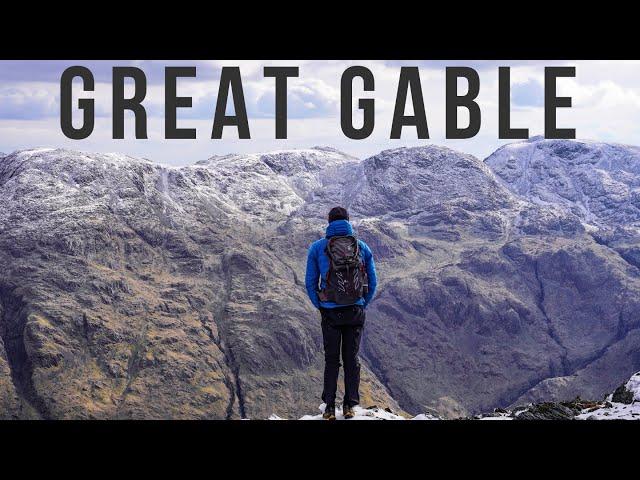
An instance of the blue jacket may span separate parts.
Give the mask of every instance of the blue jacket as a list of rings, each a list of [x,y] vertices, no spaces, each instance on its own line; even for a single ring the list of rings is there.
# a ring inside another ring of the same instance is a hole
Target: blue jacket
[[[336,236],[353,235],[353,230],[351,224],[346,220],[335,220],[329,224],[326,230],[326,237],[315,242],[309,247],[307,262],[305,284],[308,295],[311,301],[316,308],[334,308],[344,306],[331,302],[321,302],[318,295],[318,283],[320,280],[320,291],[326,286],[326,276],[329,269],[330,262],[328,257],[325,252],[328,237]],[[354,303],[357,305],[362,305],[366,308],[372,299],[375,293],[377,282],[374,260],[370,249],[364,241],[358,240],[361,257],[364,263],[368,277],[368,293]]]

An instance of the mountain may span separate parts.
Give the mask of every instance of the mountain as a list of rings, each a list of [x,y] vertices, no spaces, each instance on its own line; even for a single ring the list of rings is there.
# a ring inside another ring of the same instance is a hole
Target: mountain
[[[530,140],[503,146],[486,159],[486,163],[509,188],[529,201],[537,204],[561,206],[581,219],[584,223],[599,226],[621,225],[640,228],[640,147],[585,141],[548,140],[539,137],[535,137]]]
[[[316,408],[321,387],[323,359],[318,315],[307,299],[303,283],[307,245],[323,235],[328,209],[339,203],[349,208],[357,233],[375,252],[380,279],[379,294],[368,310],[363,342],[363,406],[381,405],[401,414],[436,413],[445,417],[460,417],[528,401],[599,397],[639,369],[640,285],[639,269],[620,252],[639,248],[630,226],[615,224],[632,201],[613,204],[608,215],[598,208],[600,222],[580,215],[573,205],[551,197],[541,202],[503,175],[497,157],[483,161],[441,146],[391,149],[362,161],[327,147],[266,153],[217,156],[186,167],[165,167],[146,160],[114,154],[88,154],[66,150],[42,149],[17,151],[0,159],[0,408],[0,416],[15,418],[266,418],[272,415],[295,419]],[[528,170],[515,145],[495,152]],[[576,142],[566,141],[552,153],[557,164]]]
[[[527,141],[506,145],[484,160],[508,188],[530,202],[560,208],[575,215],[600,243],[607,245],[620,254],[627,261],[640,268],[640,178],[640,147],[588,141],[545,140],[540,137],[535,137]]]
[[[601,247],[597,250],[618,262],[620,271],[625,271],[635,286],[640,266],[640,151],[639,147],[586,141],[546,140],[536,137],[526,141],[507,145],[499,149],[485,160],[507,188],[530,202],[558,209],[577,218],[593,241]],[[632,318],[636,303],[635,298],[630,305],[625,304],[618,313],[618,328],[614,327],[616,313],[610,312],[610,335],[615,341],[593,354],[592,359],[569,373],[544,380],[519,400],[561,399],[580,394],[593,397],[612,387],[613,379],[623,378],[630,373],[628,366],[637,364],[640,355],[633,345],[636,340],[636,323]],[[583,321],[568,312],[566,322],[591,328],[594,323],[602,322],[604,310],[629,295],[635,296],[635,287],[627,291],[626,281],[615,286],[603,278],[592,289],[598,304],[593,312],[584,311],[579,314]],[[564,296],[569,287],[582,294],[588,286],[582,281],[572,284],[563,279],[553,286],[557,297]],[[581,308],[575,300],[566,304],[566,309]],[[591,271],[603,270],[602,266],[592,264]],[[590,269],[586,265],[578,268],[586,272]],[[557,317],[558,313],[551,310],[550,314]],[[562,287],[563,292],[557,292],[557,287]]]
[[[38,149],[12,153],[0,162],[0,307],[3,348],[0,352],[0,372],[5,394],[0,412],[8,417],[70,418],[260,418],[271,413],[275,405],[286,405],[289,412],[305,412],[317,397],[322,365],[320,324],[299,280],[305,259],[282,254],[289,246],[275,244],[276,229],[292,208],[304,202],[295,189],[311,180],[306,169],[297,178],[277,172],[277,162],[286,162],[286,153],[262,158],[247,157],[234,162],[217,158],[206,164],[183,168],[166,168],[144,160],[118,155],[85,154],[63,150]],[[365,401],[395,405],[386,390],[364,367]],[[332,151],[313,150],[314,160],[330,169],[351,160]],[[306,237],[320,235],[320,225]]]
[[[439,147],[391,150],[364,161],[365,181],[348,207],[364,216],[357,229],[381,259],[383,286],[369,312],[370,323],[362,346],[365,359],[404,409],[415,414],[429,409],[452,417],[524,401],[544,380],[570,377],[576,372],[617,355],[609,369],[622,368],[610,377],[601,373],[598,378],[588,377],[590,388],[605,391],[639,367],[637,356],[629,358],[638,333],[638,271],[591,237],[577,217],[554,205],[549,207],[533,203],[509,190],[481,160]],[[574,394],[569,387],[561,393]]]

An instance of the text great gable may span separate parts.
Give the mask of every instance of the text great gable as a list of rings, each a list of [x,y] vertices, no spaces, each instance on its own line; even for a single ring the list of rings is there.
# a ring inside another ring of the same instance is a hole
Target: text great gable
[[[476,99],[480,90],[479,74],[471,67],[446,67],[446,139],[470,139],[480,131],[482,115]],[[145,72],[137,67],[112,67],[112,138],[124,139],[124,114],[127,109],[135,115],[135,139],[147,139],[147,116],[144,104],[147,88]],[[228,66],[221,69],[216,103],[212,123],[211,139],[222,139],[224,127],[236,127],[239,139],[251,139],[240,68]],[[414,128],[419,139],[429,139],[427,112],[423,98],[418,67],[400,67],[393,118],[390,129],[390,139],[400,139],[404,128]],[[363,117],[362,126],[354,127],[352,106],[355,78],[362,84],[364,92],[375,92],[375,77],[367,67],[353,66],[346,69],[341,76],[340,122],[343,133],[349,138],[358,140],[370,137],[375,124],[375,98],[359,98],[357,103]],[[63,72],[60,83],[61,95],[60,123],[64,135],[71,139],[82,140],[92,135],[95,122],[95,106],[93,98],[79,98],[75,108],[83,114],[81,127],[73,126],[73,79],[81,79],[83,92],[94,92],[95,84],[92,72],[84,66],[72,66]],[[177,96],[177,85],[180,78],[196,77],[196,67],[165,67],[164,135],[166,139],[196,139],[196,128],[177,127],[177,112],[179,108],[192,108],[192,97]],[[559,77],[575,77],[575,67],[545,67],[545,138],[575,138],[575,130],[556,127],[556,108],[571,106],[571,97],[557,97],[556,84]],[[280,67],[264,67],[263,76],[274,78],[275,100],[275,139],[287,139],[287,90],[288,80],[299,76],[299,67],[284,66]],[[529,135],[528,129],[510,127],[510,67],[499,67],[499,118],[498,139],[526,139]],[[466,108],[469,114],[468,126],[459,127],[457,117],[459,108]],[[134,91],[133,96],[125,98],[125,79],[133,81]],[[466,93],[461,94],[456,90],[459,77],[465,79],[468,86]],[[405,114],[406,104],[410,98],[414,114]],[[233,106],[233,116],[226,113],[229,101]]]

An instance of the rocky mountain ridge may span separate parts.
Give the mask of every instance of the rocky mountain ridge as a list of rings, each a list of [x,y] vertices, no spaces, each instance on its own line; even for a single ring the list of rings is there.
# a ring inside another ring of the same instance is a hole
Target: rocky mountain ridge
[[[87,154],[65,150],[39,149],[15,152],[0,159],[0,415],[12,418],[265,418],[284,405],[283,416],[300,416],[316,406],[323,366],[318,316],[306,298],[303,281],[307,244],[322,236],[327,210],[338,203],[349,208],[358,234],[375,252],[381,281],[379,294],[368,310],[362,349],[364,405],[375,404],[416,415],[427,411],[453,418],[529,401],[596,398],[640,368],[638,344],[640,274],[634,260],[639,245],[635,223],[635,149],[569,142],[562,148],[552,141],[534,139],[521,146],[503,147],[485,161],[438,146],[387,150],[362,161],[326,147],[263,154],[218,156],[186,167],[168,167],[118,154]],[[539,165],[541,152],[549,152],[555,169],[563,159],[581,169],[578,204],[563,190],[552,196],[559,173],[546,173]],[[585,170],[606,168],[615,182]],[[538,172],[523,183],[522,169]],[[602,156],[617,155],[608,164]]]
[[[527,141],[509,144],[500,148],[484,161],[510,189],[533,203],[560,206],[570,211],[585,223],[600,226],[612,226],[621,225],[638,228],[640,224],[640,147],[585,141],[544,140],[538,136]]]

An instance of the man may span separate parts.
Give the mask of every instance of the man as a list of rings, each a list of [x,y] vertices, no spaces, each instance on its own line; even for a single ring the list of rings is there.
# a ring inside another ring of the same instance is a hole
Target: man
[[[320,310],[325,357],[324,384],[322,399],[326,405],[323,419],[335,420],[335,401],[340,363],[340,352],[344,365],[345,394],[343,400],[343,414],[346,419],[354,417],[353,407],[359,403],[360,364],[358,358],[358,352],[365,320],[365,310],[375,293],[377,283],[375,267],[372,252],[365,242],[355,238],[347,210],[341,207],[335,207],[329,212],[325,238],[316,241],[310,247],[308,253],[305,285],[310,299],[314,306]]]

